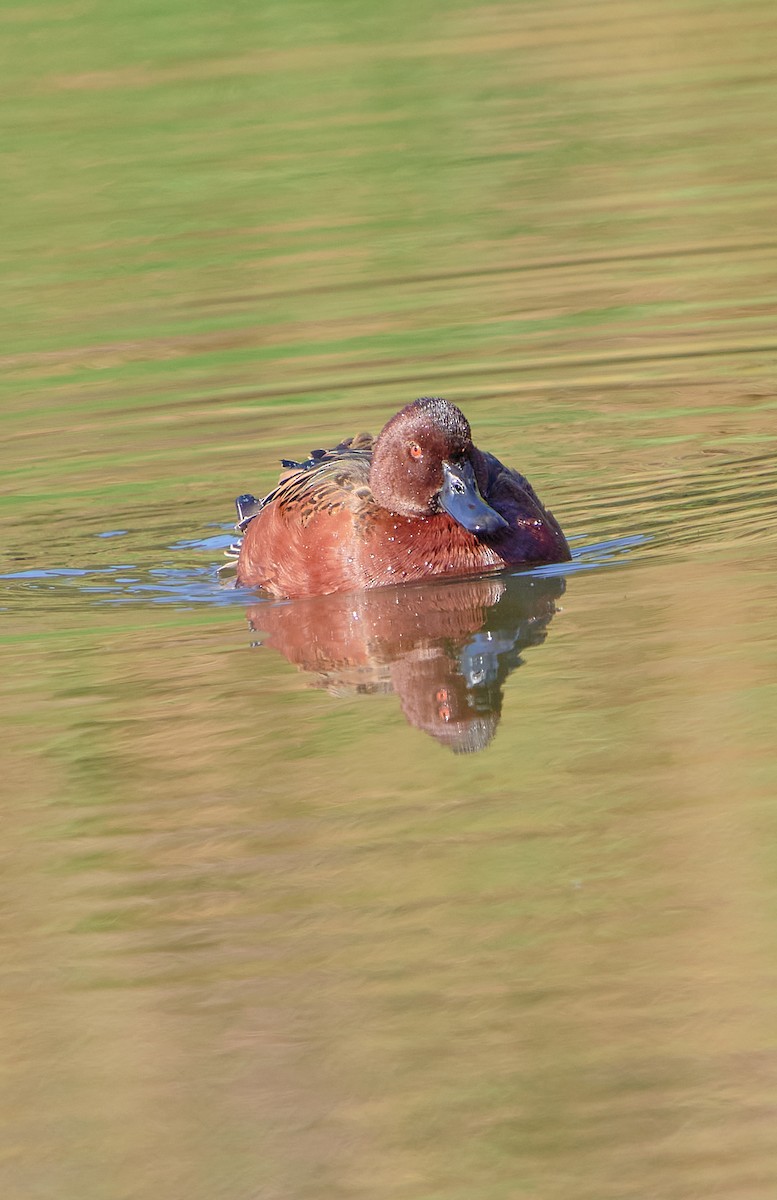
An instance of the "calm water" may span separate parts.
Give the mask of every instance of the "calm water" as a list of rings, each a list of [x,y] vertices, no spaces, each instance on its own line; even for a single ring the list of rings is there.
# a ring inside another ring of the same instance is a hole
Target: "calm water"
[[[40,0],[1,12],[4,183],[0,302],[4,528],[0,612],[3,807],[0,1172],[3,1196],[43,1200],[569,1200],[772,1200],[777,1193],[777,383],[775,186],[777,13],[772,0],[541,0],[504,4],[426,0],[382,6],[295,0],[218,6],[198,0],[107,6]],[[480,444],[527,472],[570,536],[576,556],[568,568],[284,605],[234,590],[217,574],[239,492],[269,488],[280,458],[381,423],[410,398],[445,393],[467,411]]]

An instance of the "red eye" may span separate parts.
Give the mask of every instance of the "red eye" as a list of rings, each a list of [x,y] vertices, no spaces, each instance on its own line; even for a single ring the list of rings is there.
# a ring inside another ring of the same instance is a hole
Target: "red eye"
[[[409,453],[412,458],[417,460],[421,458],[423,454],[423,451],[419,444],[414,442],[409,445]]]

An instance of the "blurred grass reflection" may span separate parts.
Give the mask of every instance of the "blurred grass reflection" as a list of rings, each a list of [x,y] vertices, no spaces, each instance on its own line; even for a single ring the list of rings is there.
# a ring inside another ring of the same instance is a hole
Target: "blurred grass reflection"
[[[0,309],[3,566],[0,639],[4,852],[0,888],[5,987],[0,994],[3,1194],[77,1200],[144,1198],[479,1200],[773,1200],[777,1183],[775,1014],[775,464],[774,5],[768,0],[421,2],[379,6],[319,0],[229,4],[143,0],[124,7],[40,0],[0,11],[4,185]],[[527,472],[578,544],[632,537],[638,549],[618,567],[574,573],[546,639],[506,681],[501,726],[484,753],[454,757],[405,722],[396,694],[328,693],[253,636],[207,574],[237,493],[271,485],[279,457],[371,427],[423,392],[445,393],[465,408],[481,443]]]

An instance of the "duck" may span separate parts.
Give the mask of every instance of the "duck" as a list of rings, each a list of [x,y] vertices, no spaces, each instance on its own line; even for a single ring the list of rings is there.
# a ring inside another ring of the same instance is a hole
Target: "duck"
[[[414,582],[442,575],[461,576],[513,566],[535,566],[568,561],[571,554],[563,531],[524,476],[473,444],[470,426],[460,408],[442,397],[424,396],[407,405],[387,422],[376,439],[363,432],[328,449],[315,449],[305,461],[282,459],[283,472],[277,486],[261,500],[246,492],[236,499],[240,538],[227,553],[237,559],[236,586],[260,588],[277,598],[295,599]]]

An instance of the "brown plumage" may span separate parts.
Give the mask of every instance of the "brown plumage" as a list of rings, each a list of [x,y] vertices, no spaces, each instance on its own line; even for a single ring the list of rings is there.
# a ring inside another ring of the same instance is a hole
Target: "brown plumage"
[[[561,528],[524,477],[473,445],[469,425],[459,409],[441,398],[422,398],[407,406],[387,423],[376,441],[364,433],[328,451],[315,451],[306,463],[288,463],[277,487],[261,502],[242,496],[238,505],[244,535],[238,557],[237,584],[261,587],[277,596],[294,597],[332,593],[404,582],[443,574],[460,575],[508,565],[560,562],[571,557]]]

